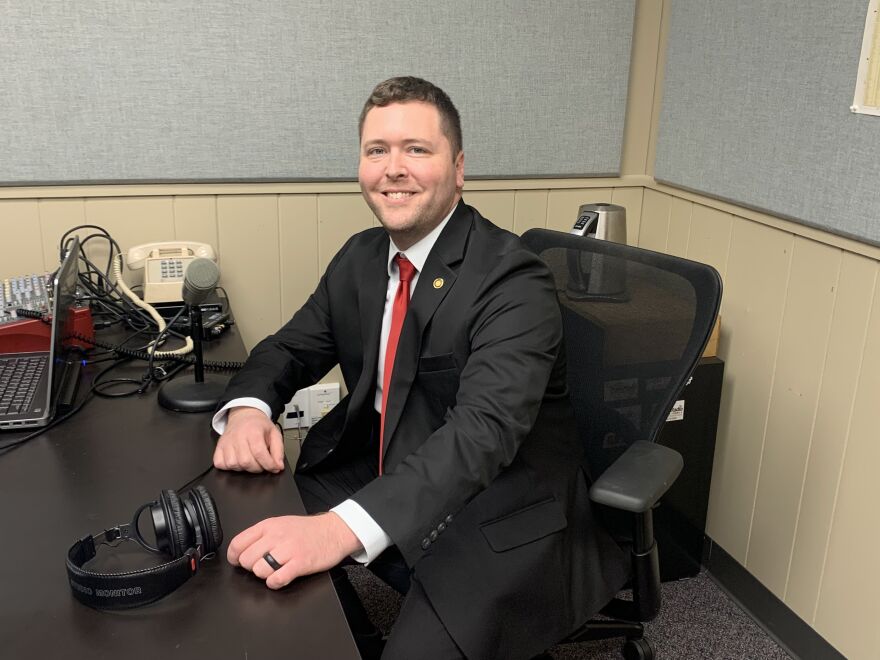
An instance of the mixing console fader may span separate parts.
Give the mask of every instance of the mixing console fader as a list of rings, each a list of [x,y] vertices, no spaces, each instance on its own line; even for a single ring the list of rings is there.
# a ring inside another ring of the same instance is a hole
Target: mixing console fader
[[[0,289],[0,325],[20,320],[16,312],[17,309],[25,309],[47,314],[50,308],[49,293],[51,289],[50,274],[43,275],[30,275],[7,278],[3,280]]]

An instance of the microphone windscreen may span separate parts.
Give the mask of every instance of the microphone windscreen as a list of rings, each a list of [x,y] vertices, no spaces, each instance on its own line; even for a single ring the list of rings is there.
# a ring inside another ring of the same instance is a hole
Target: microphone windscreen
[[[214,261],[206,258],[197,258],[190,263],[185,272],[182,290],[183,301],[189,305],[197,305],[204,301],[217,286],[220,276],[219,268]]]

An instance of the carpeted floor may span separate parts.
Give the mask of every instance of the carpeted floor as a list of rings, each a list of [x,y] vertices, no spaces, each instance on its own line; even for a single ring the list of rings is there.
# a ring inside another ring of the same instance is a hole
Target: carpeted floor
[[[663,607],[658,618],[646,626],[647,635],[654,643],[658,658],[681,660],[738,660],[742,659],[769,660],[786,659],[791,657],[746,614],[704,572],[695,578],[663,584]],[[401,597],[362,567],[347,567],[350,577],[375,625],[387,633],[390,629],[401,604]],[[617,641],[602,641],[555,647],[548,651],[555,660],[620,660],[621,643]]]

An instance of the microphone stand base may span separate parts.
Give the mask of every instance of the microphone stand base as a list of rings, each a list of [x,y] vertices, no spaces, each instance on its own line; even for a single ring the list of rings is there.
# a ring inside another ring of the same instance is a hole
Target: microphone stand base
[[[158,391],[158,402],[164,408],[178,412],[195,413],[213,411],[216,407],[226,387],[228,379],[206,374],[203,382],[197,382],[179,379],[170,381],[163,384]]]

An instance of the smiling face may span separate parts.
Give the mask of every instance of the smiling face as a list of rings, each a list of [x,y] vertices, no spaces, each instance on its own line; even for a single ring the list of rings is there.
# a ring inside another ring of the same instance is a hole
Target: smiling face
[[[358,179],[364,198],[399,249],[405,250],[426,236],[450,213],[459,200],[464,181],[463,152],[453,155],[450,141],[442,131],[440,113],[432,104],[417,101],[372,107],[363,121]]]

